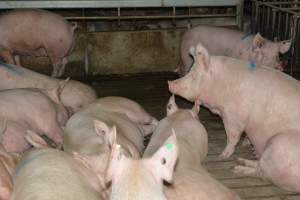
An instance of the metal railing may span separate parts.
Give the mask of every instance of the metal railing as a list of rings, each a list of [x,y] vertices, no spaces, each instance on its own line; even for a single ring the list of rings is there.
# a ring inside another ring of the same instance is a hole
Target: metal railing
[[[253,0],[252,9],[251,30],[255,33],[260,32],[261,34],[269,39],[282,40],[291,40],[292,44],[291,48],[288,54],[283,59],[288,61],[289,67],[285,71],[292,75],[300,72],[300,8],[300,0],[271,0],[267,1],[259,0]]]

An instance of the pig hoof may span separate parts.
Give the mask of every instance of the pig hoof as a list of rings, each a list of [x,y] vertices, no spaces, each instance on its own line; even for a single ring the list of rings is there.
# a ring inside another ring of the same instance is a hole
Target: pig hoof
[[[260,175],[258,168],[257,168],[246,166],[244,166],[238,165],[234,167],[232,171],[235,174],[240,175],[251,176],[255,177],[259,177]]]
[[[222,159],[227,159],[228,158],[233,154],[234,150],[232,149],[225,149],[219,157]]]

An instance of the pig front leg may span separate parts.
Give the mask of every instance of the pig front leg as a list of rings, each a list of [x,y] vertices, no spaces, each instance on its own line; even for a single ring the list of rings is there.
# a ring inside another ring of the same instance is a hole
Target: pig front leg
[[[224,119],[223,118],[223,122],[224,124],[227,137],[227,144],[220,157],[223,159],[229,158],[233,153],[235,149],[235,147],[239,141],[242,134],[243,130],[241,130],[241,128],[234,123],[233,124],[230,120]]]
[[[58,77],[62,76],[63,72],[64,73],[66,62],[67,64],[67,59],[65,58],[61,58],[50,56],[50,60],[51,60],[53,66],[53,70],[51,76],[52,77]]]

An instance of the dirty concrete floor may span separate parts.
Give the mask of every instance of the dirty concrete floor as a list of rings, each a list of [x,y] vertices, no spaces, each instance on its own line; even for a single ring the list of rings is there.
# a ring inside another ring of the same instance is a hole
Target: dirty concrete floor
[[[226,137],[224,128],[222,122],[218,116],[212,114],[206,109],[202,107],[200,111],[200,118],[207,130],[209,138],[209,147],[208,156],[205,161],[204,165],[211,174],[223,183],[238,193],[242,199],[263,200],[300,200],[300,194],[296,194],[282,190],[268,182],[261,179],[234,175],[230,170],[235,164],[235,158],[240,157],[254,159],[252,152],[250,147],[244,147],[240,144],[238,145],[234,154],[230,159],[224,160],[220,160],[218,156],[226,145]],[[165,106],[170,95],[167,88],[167,80],[172,80],[178,77],[172,73],[154,73],[156,74],[151,74],[124,76],[106,76],[90,79],[88,79],[88,83],[92,85],[97,91],[100,97],[107,96],[121,96],[131,98],[139,103],[150,113],[159,119],[162,119],[165,115]],[[176,96],[176,100],[179,106],[187,108],[192,106],[192,104]]]

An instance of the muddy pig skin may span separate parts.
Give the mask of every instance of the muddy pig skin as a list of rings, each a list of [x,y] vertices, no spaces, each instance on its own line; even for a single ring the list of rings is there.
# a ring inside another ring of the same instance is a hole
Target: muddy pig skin
[[[9,122],[11,121],[18,124],[18,126],[24,127],[34,131],[40,134],[44,134],[55,141],[57,143],[62,143],[63,131],[59,122],[58,119],[57,109],[54,102],[51,99],[38,89],[28,89],[16,89],[6,90],[0,91],[0,118],[5,119]],[[14,144],[4,144],[5,147],[14,146]],[[9,127],[6,129],[11,130],[9,125],[16,126],[12,123],[8,123]],[[5,141],[9,135],[6,136],[6,131],[3,136]],[[7,141],[15,142],[13,139]],[[21,129],[20,127],[17,129]]]
[[[37,73],[28,69],[19,67],[1,62],[0,63],[0,90],[6,89],[23,88],[38,88],[43,90],[47,90],[55,88],[59,85],[62,80],[54,78],[49,77],[45,75]],[[69,80],[63,88],[60,95],[60,99],[65,107],[70,108],[71,112],[76,112],[85,106],[96,100],[97,96],[95,91],[89,86],[74,80]]]
[[[73,50],[75,41],[74,40],[74,31],[78,25],[68,23],[63,17],[54,13],[48,11],[36,9],[19,9],[17,10],[10,11],[0,16],[0,36],[1,40],[0,45],[0,55],[7,63],[19,65],[20,67],[19,55],[42,56],[48,56],[53,66],[52,77],[59,77],[64,73],[65,67],[68,61],[66,56]]]
[[[184,35],[182,39],[181,46],[181,59],[184,65],[179,67],[178,71],[181,75],[185,75],[189,71],[191,66],[192,66],[193,60],[189,53],[190,48],[200,42],[204,45],[212,55],[221,56],[227,56],[248,61],[253,61],[259,64],[262,64],[274,68],[278,69],[282,71],[283,67],[279,60],[279,53],[286,53],[289,49],[291,45],[290,41],[273,42],[262,37],[259,33],[255,35],[247,34],[236,30],[225,28],[209,26],[198,26],[187,31]]]
[[[65,132],[63,146],[66,151],[75,151],[87,155],[93,155],[107,150],[107,147],[103,146],[103,138],[99,137],[95,132],[94,125],[94,119],[99,121],[99,126],[102,126],[103,131],[105,132],[115,125],[117,130],[117,139],[125,154],[130,157],[139,158],[144,148],[143,142],[145,133],[141,127],[145,125],[147,127],[153,122],[154,118],[149,115],[140,105],[128,99],[121,97],[105,97],[99,99],[73,115],[67,123],[65,128]],[[152,131],[155,125],[152,125]],[[135,117],[140,115],[140,118]]]
[[[208,144],[207,132],[200,122],[198,118],[199,107],[196,106],[192,109],[179,109],[175,101],[174,96],[172,96],[169,101],[167,107],[167,117],[166,117],[160,121],[144,153],[143,157],[150,157],[158,148],[161,145],[165,138],[169,137],[172,129],[175,131],[178,145],[178,161],[174,171],[174,178],[172,186],[165,186],[164,189],[167,199],[172,200],[238,200],[239,198],[235,193],[231,191],[211,176],[201,164],[207,154]]]
[[[255,66],[255,68],[248,62],[227,57],[217,56],[210,56],[207,50],[200,43],[194,48],[190,49],[195,61],[193,66],[187,75],[179,79],[169,82],[169,90],[173,93],[177,94],[189,100],[208,107],[212,112],[221,116],[223,121],[227,136],[227,144],[222,154],[222,158],[228,158],[233,153],[242,133],[245,132],[253,145],[256,153],[258,157],[258,161],[250,161],[239,159],[246,166],[239,166],[235,168],[236,172],[249,175],[262,176],[267,178],[277,185],[287,190],[300,192],[300,159],[299,155],[300,151],[299,145],[300,141],[300,112],[298,109],[300,106],[300,86],[299,81],[277,70],[262,66]]]
[[[163,181],[172,182],[173,176],[173,171],[177,158],[177,143],[175,134],[172,134],[154,154],[152,157],[140,160],[134,160],[125,156],[121,153],[121,147],[116,145],[112,149],[111,157],[107,172],[106,180],[111,183],[111,189],[110,200],[167,200],[163,192]]]

